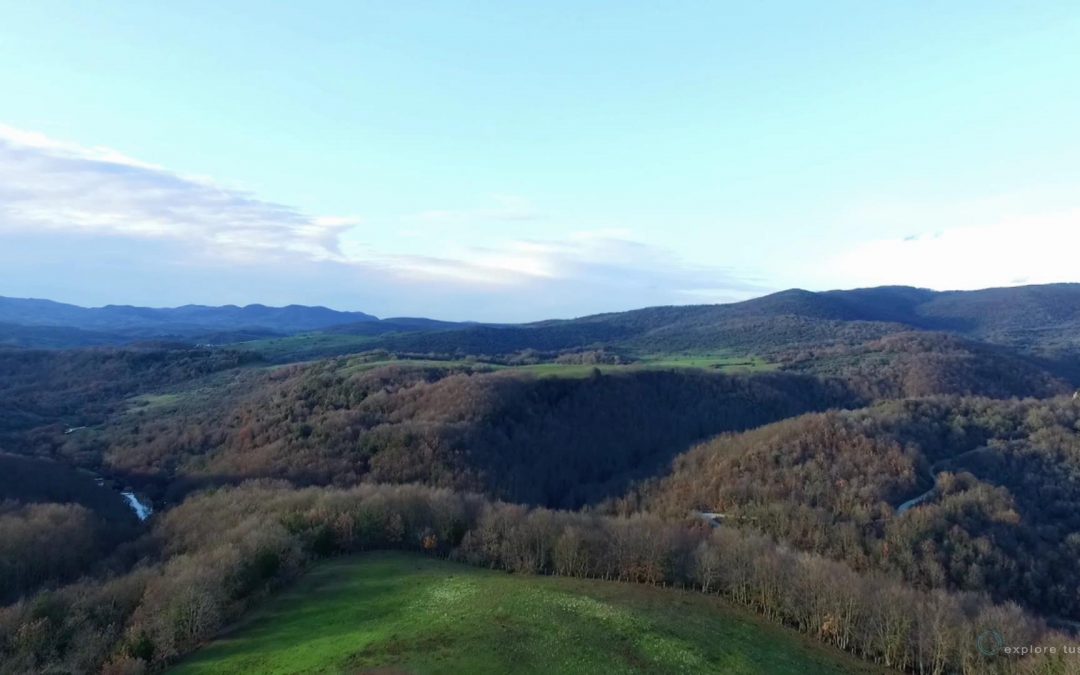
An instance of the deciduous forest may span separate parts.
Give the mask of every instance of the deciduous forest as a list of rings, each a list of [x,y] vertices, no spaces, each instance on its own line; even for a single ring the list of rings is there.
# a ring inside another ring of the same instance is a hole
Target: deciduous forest
[[[1075,664],[1054,655],[988,659],[972,642],[988,626],[1022,645],[1067,643],[1080,616],[1080,516],[1080,413],[1071,338],[1072,314],[1033,304],[1015,318],[988,317],[957,301],[895,288],[835,295],[788,292],[743,307],[667,308],[520,327],[403,324],[366,334],[360,351],[304,360],[288,357],[289,344],[311,354],[295,336],[211,346],[159,340],[74,348],[8,347],[0,360],[0,672],[161,672],[328,557],[378,549],[407,550],[522,575],[555,575],[690,589],[751,610],[776,624],[889,669],[916,673],[1075,672]],[[340,348],[348,327],[322,333]],[[151,516],[133,511],[133,500],[153,507]]]

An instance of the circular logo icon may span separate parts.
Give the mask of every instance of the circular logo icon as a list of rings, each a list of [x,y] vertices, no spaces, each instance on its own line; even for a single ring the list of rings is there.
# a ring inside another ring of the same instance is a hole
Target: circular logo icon
[[[996,655],[1004,648],[1005,644],[1003,636],[995,630],[986,630],[979,634],[976,641],[976,646],[979,653],[985,656],[992,656]]]

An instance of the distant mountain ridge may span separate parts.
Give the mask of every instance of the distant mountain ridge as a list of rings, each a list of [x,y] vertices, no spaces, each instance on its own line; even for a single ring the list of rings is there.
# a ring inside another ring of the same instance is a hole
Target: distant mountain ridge
[[[640,317],[651,323],[709,322],[726,319],[773,318],[780,316],[797,316],[810,319],[896,323],[927,330],[992,331],[1011,328],[1080,322],[1080,283],[1055,284],[997,288],[969,291],[937,291],[915,287],[895,286],[816,292],[799,289],[791,289],[741,302],[728,304],[658,307],[585,317],[572,321],[595,321],[614,320],[620,322]]]
[[[243,306],[228,305],[215,307],[199,305],[188,305],[172,308],[153,308],[119,305],[89,308],[47,300],[0,297],[0,322],[25,326],[48,326],[107,332],[155,329],[175,329],[230,330],[260,328],[283,333],[323,329],[338,325],[378,321],[377,317],[361,312],[343,312],[320,306],[289,305],[284,307],[270,307],[259,304]]]
[[[380,336],[374,346],[394,352],[500,356],[532,350],[549,351],[604,348],[635,354],[726,352],[754,355],[785,363],[809,350],[851,349],[893,335],[916,332],[951,333],[972,341],[1005,347],[1028,359],[1034,368],[1046,370],[1068,381],[1080,383],[1080,284],[1054,284],[969,291],[938,291],[909,287],[886,287],[818,292],[793,289],[738,303],[718,305],[664,306],[512,326],[481,326],[424,332],[399,332]],[[973,357],[985,363],[993,362],[992,353],[983,351]]]
[[[484,355],[510,354],[524,350],[557,351],[601,346],[645,353],[704,350],[727,350],[771,356],[795,349],[861,344],[893,334],[914,331],[951,332],[974,340],[1008,346],[1027,354],[1065,364],[1072,377],[1080,376],[1080,284],[1064,283],[964,291],[944,291],[898,286],[815,292],[795,288],[735,304],[662,306],[576,318],[507,325],[441,321],[408,317],[381,319],[365,313],[295,305],[277,308],[260,305],[211,307],[195,305],[163,309],[112,305],[90,309],[44,300],[0,298],[0,344],[59,347],[115,344],[150,339],[176,339],[220,344],[269,337],[318,332],[366,339],[365,348],[416,353]],[[343,341],[340,353],[347,353],[350,343]]]

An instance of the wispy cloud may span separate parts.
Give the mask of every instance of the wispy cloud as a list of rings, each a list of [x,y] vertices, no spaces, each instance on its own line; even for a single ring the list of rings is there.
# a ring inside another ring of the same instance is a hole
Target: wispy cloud
[[[333,259],[340,255],[337,242],[340,232],[356,224],[352,219],[312,217],[290,207],[258,199],[249,193],[220,186],[207,180],[183,176],[160,167],[138,161],[107,148],[86,148],[0,125],[0,231],[68,231],[137,237],[173,239],[202,244],[208,252],[236,259],[278,253],[298,254],[316,259]]]
[[[563,280],[614,290],[672,293],[671,303],[682,297],[725,299],[763,292],[765,288],[757,282],[743,278],[732,268],[692,266],[665,249],[634,240],[629,233],[617,230],[578,231],[558,240],[537,238],[515,239],[488,246],[460,247],[441,257],[405,255],[383,256],[389,270],[409,278],[507,287],[536,286]]]
[[[398,219],[417,228],[421,236],[375,247],[366,241],[365,230],[379,226],[351,217],[316,216],[201,177],[186,176],[106,148],[80,146],[0,125],[0,240],[21,248],[18,258],[7,256],[7,271],[0,278],[10,288],[43,288],[65,300],[109,302],[237,302],[236,289],[246,289],[247,301],[333,303],[387,313],[415,312],[454,318],[531,319],[657,304],[735,300],[767,290],[720,266],[689,266],[668,250],[637,240],[632,232],[610,229],[551,235],[547,217],[524,198],[496,195],[488,207],[407,214]],[[112,253],[107,271],[72,252],[70,260],[59,253],[65,241],[84,251],[129,251],[139,262],[118,266]],[[78,294],[88,288],[123,289],[123,296],[83,299]],[[24,284],[37,255],[49,284]],[[151,291],[145,282],[147,268],[159,270],[151,299],[134,294]],[[63,292],[64,278],[77,269],[83,270],[84,278],[66,280],[73,292]],[[277,278],[289,269],[288,285]],[[45,260],[55,262],[57,269],[45,269]]]

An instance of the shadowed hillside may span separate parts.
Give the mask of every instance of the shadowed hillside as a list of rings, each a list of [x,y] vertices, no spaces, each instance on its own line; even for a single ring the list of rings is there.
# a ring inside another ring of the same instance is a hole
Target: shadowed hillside
[[[136,517],[118,492],[95,482],[93,476],[53,461],[0,453],[0,602],[7,603],[47,585],[70,581],[103,567],[103,561],[119,544],[135,536],[140,530]]]
[[[632,479],[648,476],[693,442],[721,431],[748,428],[807,411],[856,404],[844,386],[797,374],[726,375],[692,371],[637,372],[581,378],[542,378],[516,373],[479,373],[463,369],[390,367],[356,371],[344,360],[266,372],[249,383],[247,391],[225,399],[181,400],[116,418],[103,434],[66,448],[75,455],[98,454],[110,471],[140,478],[162,487],[258,477],[286,478],[300,483],[349,484],[361,480],[422,483],[479,491],[517,501],[556,506],[576,506],[620,493]]]

